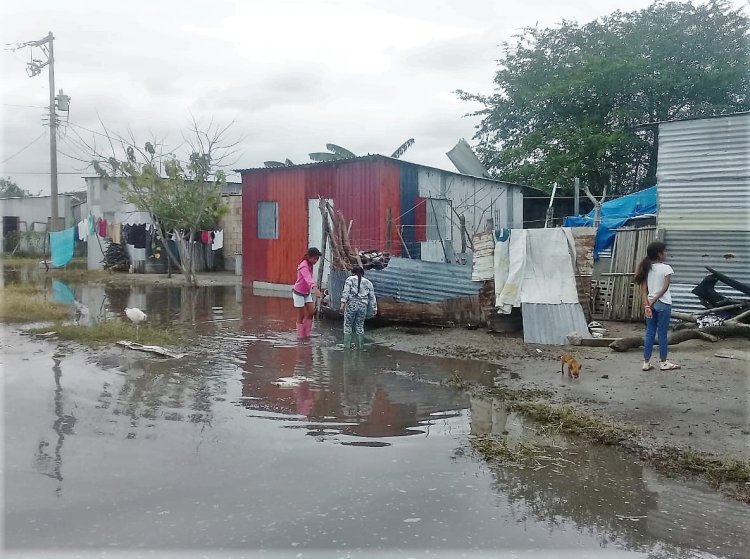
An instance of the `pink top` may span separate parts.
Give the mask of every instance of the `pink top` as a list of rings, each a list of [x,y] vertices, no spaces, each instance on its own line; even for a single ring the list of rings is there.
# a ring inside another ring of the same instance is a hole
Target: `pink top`
[[[315,287],[315,283],[313,279],[313,266],[307,259],[303,259],[297,267],[297,277],[296,282],[293,287],[293,290],[300,294],[307,295],[313,291]]]

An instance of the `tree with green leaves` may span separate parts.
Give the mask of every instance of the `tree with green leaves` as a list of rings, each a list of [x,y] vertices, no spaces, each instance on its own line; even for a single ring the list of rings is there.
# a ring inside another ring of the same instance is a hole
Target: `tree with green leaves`
[[[111,153],[105,153],[88,144],[88,148],[95,158],[92,163],[94,170],[106,183],[113,180],[119,187],[125,200],[151,216],[170,260],[176,262],[188,285],[197,286],[194,244],[199,231],[216,229],[220,218],[228,209],[221,199],[221,194],[226,182],[225,173],[222,169],[231,164],[227,159],[233,158],[238,142],[229,138],[231,125],[219,126],[211,122],[204,131],[194,119],[189,133],[183,136],[188,153],[183,160],[170,151],[165,155],[163,146],[156,142],[145,142],[141,148],[132,135],[128,138],[117,135],[104,128]],[[174,235],[179,256],[172,254],[168,240],[170,234]]]
[[[608,188],[608,192],[625,193],[655,184],[657,156],[656,126],[641,126],[662,121],[715,115],[749,110],[748,81],[750,70],[749,18],[727,0],[713,0],[703,4],[658,1],[646,9],[633,12],[615,12],[606,17],[581,25],[568,20],[551,29],[532,27],[523,29],[512,44],[506,43],[494,80],[496,92],[489,96],[458,91],[462,99],[481,103],[484,108],[472,114],[483,117],[476,133],[478,156],[497,178],[549,189],[555,181],[568,190],[577,176],[595,192]]]
[[[28,190],[23,189],[9,177],[0,177],[0,198],[21,197],[26,197],[32,195]]]
[[[315,162],[320,162],[337,161],[355,158],[358,156],[347,149],[329,142],[326,146],[327,152],[314,152],[309,154],[310,159]],[[402,144],[392,153],[390,157],[398,159],[415,143],[415,139],[411,138]],[[294,164],[288,157],[285,162],[275,161],[268,161],[264,162],[264,166],[268,168],[280,168],[293,166]]]

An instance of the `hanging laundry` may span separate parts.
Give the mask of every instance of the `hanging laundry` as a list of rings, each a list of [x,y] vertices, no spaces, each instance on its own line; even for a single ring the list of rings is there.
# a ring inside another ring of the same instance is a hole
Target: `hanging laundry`
[[[224,234],[222,229],[218,231],[214,231],[214,236],[212,246],[212,250],[218,250],[223,248],[224,240]]]
[[[97,221],[97,235],[102,238],[106,238],[107,234],[107,223],[106,219],[100,218]]]
[[[112,231],[112,242],[117,244],[121,244],[121,240],[122,240],[121,236],[122,228],[121,224],[117,223],[113,224]]]
[[[72,260],[74,252],[76,235],[76,227],[72,227],[58,232],[50,232],[50,248],[52,263],[52,267],[61,267],[66,265]]]
[[[136,248],[140,248],[145,249],[148,241],[147,236],[146,227],[145,223],[140,225],[135,225],[131,226],[129,236],[129,243],[133,245]]]
[[[211,237],[210,232],[206,230],[202,230],[200,233],[200,239],[203,244],[207,244],[211,243]]]
[[[87,219],[81,221],[77,224],[77,228],[78,236],[79,240],[86,242],[88,240],[89,228],[89,224]]]
[[[91,236],[95,235],[96,233],[95,225],[95,221],[92,215],[89,215],[87,219],[88,225],[88,235]]]

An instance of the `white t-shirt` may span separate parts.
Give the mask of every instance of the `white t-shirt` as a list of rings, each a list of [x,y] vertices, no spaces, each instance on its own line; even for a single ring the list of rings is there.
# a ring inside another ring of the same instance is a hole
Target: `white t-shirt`
[[[653,299],[657,292],[661,291],[663,289],[666,277],[671,275],[674,273],[672,267],[666,264],[659,262],[654,262],[647,276],[648,295],[649,299]],[[670,289],[668,289],[659,299],[662,303],[671,305],[672,301]]]

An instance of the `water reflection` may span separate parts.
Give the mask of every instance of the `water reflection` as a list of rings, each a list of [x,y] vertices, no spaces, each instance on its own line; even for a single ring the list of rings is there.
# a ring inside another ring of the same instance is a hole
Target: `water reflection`
[[[665,482],[647,468],[611,447],[585,444],[565,437],[553,436],[505,409],[504,402],[474,397],[471,401],[472,435],[494,435],[500,440],[544,445],[543,452],[544,459],[529,459],[517,464],[492,465],[495,490],[509,501],[515,516],[521,521],[529,515],[555,529],[572,522],[580,531],[597,530],[602,548],[623,546],[648,552],[648,557],[695,557],[694,549],[730,557],[744,557],[747,544],[748,512],[746,506],[725,499],[709,489],[673,481]]]
[[[446,384],[453,377],[489,386],[493,379],[484,364],[425,358],[375,347],[365,353],[339,350],[339,324],[321,322],[314,342],[298,344],[288,298],[259,298],[234,287],[210,287],[193,290],[162,286],[141,287],[68,285],[77,302],[87,307],[91,323],[121,315],[126,306],[142,307],[156,324],[190,329],[198,335],[184,359],[161,360],[123,349],[56,351],[53,356],[54,389],[32,398],[34,387],[18,376],[9,393],[36,403],[27,409],[17,406],[5,425],[9,433],[26,419],[24,413],[40,415],[39,423],[51,436],[36,441],[36,425],[25,443],[16,441],[11,450],[11,481],[28,483],[17,464],[27,464],[33,452],[37,471],[54,480],[56,493],[79,515],[70,522],[85,526],[86,511],[74,501],[86,493],[87,475],[97,478],[96,495],[83,503],[101,517],[122,494],[119,475],[126,476],[137,497],[121,511],[138,527],[153,491],[170,491],[172,517],[160,517],[163,533],[174,534],[182,524],[186,543],[206,536],[191,529],[216,513],[213,531],[229,526],[225,540],[239,546],[236,535],[250,529],[256,540],[286,546],[285,529],[298,528],[288,518],[290,509],[329,547],[326,531],[359,545],[370,536],[355,534],[365,516],[403,508],[394,525],[384,518],[377,527],[383,537],[402,538],[407,533],[429,533],[428,518],[445,522],[436,532],[456,548],[547,545],[588,546],[637,550],[652,557],[693,557],[700,553],[742,558],[747,540],[747,509],[698,486],[664,480],[614,450],[548,436],[507,411],[501,403],[472,398]],[[485,468],[464,451],[468,432],[553,446],[554,460]],[[46,517],[52,527],[58,519],[54,505],[39,498],[33,505],[9,516],[15,544],[38,545],[27,518]],[[127,532],[127,524],[110,524],[114,536],[103,530],[79,540],[55,528],[53,535],[69,542],[94,541],[103,546]],[[297,478],[284,451],[320,465],[314,482]],[[87,471],[84,463],[99,455],[106,439],[110,470]],[[196,460],[197,449],[184,450],[193,433],[204,453]],[[22,490],[9,497],[10,505],[27,502]],[[351,472],[371,468],[367,482]],[[357,524],[350,530],[341,529],[344,516]],[[404,531],[404,519],[424,518]],[[167,457],[179,457],[163,471],[160,466]],[[112,501],[100,502],[98,492],[107,492]],[[295,383],[278,383],[279,378],[303,379]],[[531,545],[529,533],[545,543]]]
[[[55,419],[52,428],[56,436],[53,454],[49,454],[50,441],[43,439],[38,442],[35,458],[36,468],[44,475],[58,481],[55,492],[58,497],[62,495],[62,488],[63,476],[62,472],[63,460],[63,447],[65,436],[74,434],[74,429],[76,418],[72,410],[66,413],[64,405],[62,380],[62,370],[61,365],[64,354],[57,352],[52,356],[53,362],[52,368],[55,385],[53,399]]]

